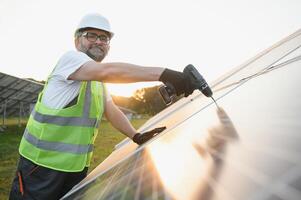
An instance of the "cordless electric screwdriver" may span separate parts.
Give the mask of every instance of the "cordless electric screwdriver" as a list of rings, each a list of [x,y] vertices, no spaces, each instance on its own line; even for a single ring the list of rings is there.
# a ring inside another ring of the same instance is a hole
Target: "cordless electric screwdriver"
[[[211,96],[213,95],[212,91],[209,86],[205,80],[202,76],[193,65],[189,64],[189,65],[185,67],[183,73],[184,73],[197,85],[197,89],[198,89],[207,97],[211,97],[215,103],[216,103],[213,97]],[[176,91],[172,84],[166,83],[166,84],[160,87],[159,90],[160,93],[166,105],[167,105],[171,104],[176,95]]]

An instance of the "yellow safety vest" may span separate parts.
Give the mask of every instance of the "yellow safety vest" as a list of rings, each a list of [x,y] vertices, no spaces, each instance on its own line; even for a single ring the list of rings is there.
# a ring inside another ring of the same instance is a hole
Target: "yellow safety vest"
[[[38,100],[31,114],[22,138],[19,150],[20,154],[24,157],[39,165],[56,170],[68,172],[77,172],[82,171],[85,167],[90,165],[93,148],[93,144],[98,132],[98,125],[101,119],[104,109],[104,88],[102,83],[94,81],[83,81],[81,84],[80,90],[76,104],[67,108],[59,109],[53,109],[46,106],[41,102],[43,91],[39,94]]]

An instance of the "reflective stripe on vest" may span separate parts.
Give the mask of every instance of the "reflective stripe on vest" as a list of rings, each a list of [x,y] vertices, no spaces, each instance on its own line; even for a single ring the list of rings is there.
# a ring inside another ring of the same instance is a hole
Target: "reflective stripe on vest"
[[[85,95],[85,102],[82,117],[67,117],[48,115],[39,113],[34,109],[32,113],[33,119],[41,123],[45,123],[58,125],[63,126],[81,126],[94,127],[98,124],[96,118],[89,118],[89,113],[91,105],[91,83],[90,80],[87,84]],[[29,143],[38,148],[45,150],[49,150],[69,153],[82,154],[92,152],[93,148],[93,145],[79,145],[71,144],[60,142],[52,142],[41,140],[37,138],[28,131],[29,130],[25,128],[24,137]]]
[[[35,121],[42,123],[55,124],[55,125],[64,126],[79,126],[92,127],[96,126],[97,122],[97,119],[95,118],[74,117],[63,117],[59,116],[47,115],[39,113],[34,110],[33,109],[32,115]]]
[[[68,153],[79,154],[83,154],[88,153],[93,151],[93,146],[92,144],[88,145],[79,145],[71,144],[60,142],[52,142],[41,140],[35,137],[34,135],[30,134],[28,130],[26,129],[25,129],[23,137],[31,144],[36,147],[44,150],[48,150],[61,152]]]
[[[89,113],[91,105],[91,84],[90,80],[87,84],[87,86],[85,96],[85,102],[83,111],[83,115],[80,117],[67,117],[57,116],[42,114],[38,112],[34,109],[32,113],[33,118],[38,122],[52,124],[62,126],[80,126],[91,127],[95,127],[98,123],[96,118],[89,118]]]

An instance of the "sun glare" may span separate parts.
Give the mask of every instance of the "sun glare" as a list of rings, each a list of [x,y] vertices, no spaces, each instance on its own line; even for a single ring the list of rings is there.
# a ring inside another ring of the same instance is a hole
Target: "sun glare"
[[[168,145],[163,141],[158,141],[150,145],[148,149],[154,164],[154,165],[158,172],[161,179],[162,183],[171,195],[176,199],[194,199],[195,194],[198,190],[199,185],[202,180],[204,164],[203,160],[201,158],[192,145],[191,141],[184,137],[182,138],[178,138],[175,140],[169,141]]]

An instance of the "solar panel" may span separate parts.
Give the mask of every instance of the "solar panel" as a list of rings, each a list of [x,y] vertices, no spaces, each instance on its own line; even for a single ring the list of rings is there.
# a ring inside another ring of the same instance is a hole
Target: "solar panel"
[[[216,81],[213,85],[214,94],[220,109],[209,99],[196,92],[191,97],[182,99],[149,120],[140,130],[141,131],[161,126],[168,127],[165,131],[142,147],[130,142],[118,148],[80,183],[71,190],[63,199],[189,199],[246,199],[251,200],[268,199],[300,199],[301,193],[301,137],[300,133],[301,109],[301,92],[300,88],[301,60],[300,48],[301,44],[301,29],[246,63],[233,70]]]

